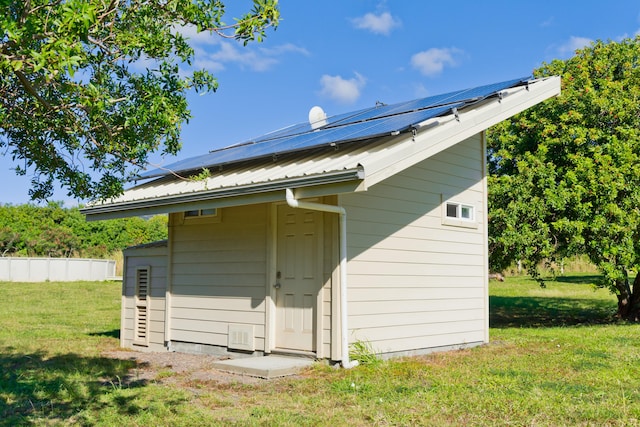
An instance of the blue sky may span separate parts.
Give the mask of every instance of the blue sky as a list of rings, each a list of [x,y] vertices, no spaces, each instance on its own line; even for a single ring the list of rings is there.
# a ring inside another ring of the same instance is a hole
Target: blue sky
[[[374,105],[376,101],[393,103],[529,75],[545,61],[570,58],[575,50],[595,40],[616,40],[637,35],[640,30],[640,3],[631,0],[619,1],[480,1],[433,2],[429,1],[346,1],[328,0],[317,2],[294,0],[280,0],[281,22],[276,31],[269,31],[265,42],[246,46],[214,36],[193,35],[192,43],[197,52],[195,67],[208,69],[218,78],[219,88],[216,93],[188,96],[193,118],[182,130],[183,149],[177,157],[164,159],[154,155],[152,162],[162,165],[237,143],[289,125],[307,120],[309,111],[313,106],[320,105],[329,116]],[[0,177],[3,181],[0,203],[28,203],[29,177],[16,177],[10,157],[0,156]],[[234,1],[227,22],[251,5],[249,1]],[[70,206],[77,204],[62,189],[53,198]]]

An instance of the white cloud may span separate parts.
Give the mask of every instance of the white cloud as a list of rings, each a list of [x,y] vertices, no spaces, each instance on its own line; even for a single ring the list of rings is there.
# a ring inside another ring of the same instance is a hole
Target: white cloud
[[[411,59],[411,65],[420,71],[423,75],[430,76],[434,76],[441,73],[445,66],[455,66],[459,63],[457,57],[461,55],[463,51],[456,48],[433,48],[414,54]]]
[[[401,22],[399,19],[395,18],[388,12],[384,12],[379,15],[376,15],[372,13],[368,13],[361,17],[355,18],[351,20],[355,28],[367,30],[377,34],[389,35],[392,29],[400,26]]]
[[[174,29],[185,37],[195,52],[194,67],[198,69],[205,69],[211,72],[218,72],[225,69],[228,64],[233,64],[259,72],[269,69],[279,62],[281,57],[287,54],[301,54],[309,57],[309,52],[305,49],[290,43],[267,48],[263,47],[243,46],[236,41],[223,39],[218,35],[207,32],[198,32],[194,26],[179,26]]]
[[[593,40],[588,38],[582,37],[571,36],[569,40],[563,44],[557,47],[557,51],[559,55],[564,56],[569,56],[573,55],[576,50],[583,48],[591,44]]]
[[[173,29],[187,39],[191,46],[193,47],[197,45],[213,45],[218,44],[220,40],[220,36],[211,33],[207,31],[197,32],[197,28],[191,24],[186,26],[174,26]]]
[[[360,97],[361,89],[366,85],[366,79],[358,73],[354,73],[356,77],[349,79],[345,79],[340,76],[323,75],[320,80],[322,88],[320,94],[342,103],[353,103]]]
[[[296,53],[301,54],[305,56],[310,56],[310,53],[304,48],[295,45],[291,43],[288,43],[281,45],[270,48],[261,48],[260,51],[269,56],[278,56],[289,53]]]
[[[221,42],[219,51],[208,55],[207,59],[224,64],[229,63],[234,63],[239,65],[242,67],[247,67],[255,71],[265,71],[278,62],[278,60],[272,57],[260,54],[253,50],[245,49],[238,49],[236,43],[228,42]]]

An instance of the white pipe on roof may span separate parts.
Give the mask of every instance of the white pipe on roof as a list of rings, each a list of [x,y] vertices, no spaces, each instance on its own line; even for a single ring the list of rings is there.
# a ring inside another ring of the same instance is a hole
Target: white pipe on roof
[[[340,219],[340,228],[339,232],[340,236],[340,291],[341,331],[341,361],[343,368],[349,369],[358,365],[358,361],[350,361],[349,357],[347,303],[347,248],[346,239],[347,217],[345,208],[339,206],[308,202],[299,201],[295,197],[292,189],[288,188],[285,191],[287,204],[291,207],[338,214]]]

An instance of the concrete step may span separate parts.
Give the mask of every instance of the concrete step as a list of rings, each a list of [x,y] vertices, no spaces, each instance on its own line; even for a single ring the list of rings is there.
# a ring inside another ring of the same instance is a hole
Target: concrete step
[[[294,375],[303,369],[312,365],[315,361],[308,358],[283,356],[277,355],[270,355],[262,357],[252,357],[226,360],[215,362],[212,367],[223,371],[263,378],[268,379],[292,375]]]

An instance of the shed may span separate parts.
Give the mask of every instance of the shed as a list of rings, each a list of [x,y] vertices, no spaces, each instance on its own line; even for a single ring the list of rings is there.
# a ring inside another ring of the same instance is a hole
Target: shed
[[[144,248],[128,251],[123,296],[122,346],[143,350],[199,352],[241,352],[256,355],[275,353],[298,354],[339,361],[349,367],[349,345],[359,341],[367,343],[384,358],[482,344],[489,341],[486,154],[485,129],[561,92],[559,77],[538,79],[516,79],[392,105],[377,105],[368,109],[328,117],[318,108],[311,109],[310,122],[295,125],[247,142],[194,157],[141,175],[141,181],[116,199],[90,205],[82,210],[91,219],[169,213],[169,233],[165,248]],[[184,179],[206,169],[209,173],[205,179]]]

